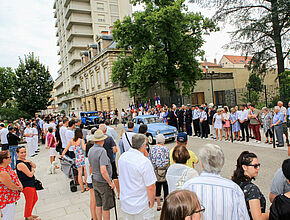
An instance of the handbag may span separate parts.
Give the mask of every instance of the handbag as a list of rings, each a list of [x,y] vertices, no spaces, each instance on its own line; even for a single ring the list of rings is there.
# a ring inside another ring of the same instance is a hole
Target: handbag
[[[36,179],[35,180],[35,186],[36,190],[43,190],[44,189],[42,184],[40,180]]]

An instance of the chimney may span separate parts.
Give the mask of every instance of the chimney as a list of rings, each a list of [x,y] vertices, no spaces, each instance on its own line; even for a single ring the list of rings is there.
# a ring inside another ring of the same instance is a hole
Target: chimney
[[[215,57],[214,62],[214,64],[217,64],[217,61]]]

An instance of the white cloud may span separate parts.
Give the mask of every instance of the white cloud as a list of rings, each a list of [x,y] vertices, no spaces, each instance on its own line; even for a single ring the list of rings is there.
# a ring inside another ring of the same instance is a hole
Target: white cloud
[[[41,63],[42,63],[49,67],[50,72],[54,79],[56,78],[58,69],[60,68],[57,63],[58,58],[57,53],[56,39],[55,34],[56,30],[54,26],[55,20],[54,22],[52,5],[53,1],[49,0],[11,0],[9,1],[1,1],[0,6],[0,58],[0,66],[9,66],[15,68],[19,65],[19,61],[18,57],[24,58],[24,54],[28,54],[30,52],[34,52],[36,56],[39,56]]]

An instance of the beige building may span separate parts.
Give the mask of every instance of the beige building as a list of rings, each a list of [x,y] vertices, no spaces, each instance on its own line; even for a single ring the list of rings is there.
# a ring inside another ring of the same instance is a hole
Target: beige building
[[[218,82],[214,78],[213,83],[214,97],[215,103],[220,103],[221,101],[226,99],[230,92],[229,91],[234,89],[236,103],[240,104],[243,103],[244,95],[247,91],[246,86],[247,81],[248,83],[249,76],[251,72],[248,68],[248,65],[252,57],[239,56],[229,55],[223,55],[223,56],[218,64],[215,59],[214,63],[205,61],[201,63],[202,68],[205,73],[212,73],[213,71],[216,73],[232,73],[232,77],[233,83],[227,83],[221,87]],[[270,99],[278,94],[278,90],[277,72],[274,70],[268,72],[262,79],[263,83],[266,87],[267,97],[269,101]],[[209,83],[206,87],[200,87],[197,82],[197,88],[196,86],[195,91],[207,90],[210,85]],[[212,102],[212,95],[210,94],[206,95],[204,91],[205,98],[205,102]],[[261,96],[261,100],[264,101],[265,97],[264,92]],[[216,97],[221,97],[217,101]]]
[[[118,83],[112,83],[111,77],[113,62],[117,59],[120,54],[121,50],[115,49],[116,45],[114,41],[112,36],[108,35],[98,37],[96,44],[89,45],[88,50],[81,53],[82,67],[76,72],[77,78],[79,82],[81,94],[81,110],[86,111],[98,111],[111,110],[116,108],[120,111],[123,107],[124,109],[128,108],[129,104],[133,102],[133,99],[129,97],[129,92],[127,88],[121,88]],[[103,50],[98,50],[100,44],[102,49]],[[77,88],[74,86],[73,90]]]
[[[82,93],[80,90],[76,90],[80,83],[77,75],[77,72],[81,66],[81,59],[80,52],[87,49],[89,44],[95,44],[99,35],[104,34],[109,34],[114,22],[119,19],[123,19],[124,16],[131,15],[132,11],[132,8],[128,0],[55,0],[53,6],[55,10],[54,15],[56,20],[55,25],[57,29],[56,33],[57,41],[57,46],[59,46],[58,54],[60,58],[58,63],[61,67],[58,72],[58,76],[55,85],[57,101],[58,105],[65,109],[68,113],[73,111],[78,114],[81,110],[81,97]]]

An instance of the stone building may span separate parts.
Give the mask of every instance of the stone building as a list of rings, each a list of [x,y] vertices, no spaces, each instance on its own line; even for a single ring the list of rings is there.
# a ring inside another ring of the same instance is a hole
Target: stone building
[[[87,51],[81,52],[81,56],[82,64],[81,68],[76,72],[77,80],[80,82],[72,89],[77,91],[80,90],[81,92],[81,111],[99,111],[116,109],[121,110],[122,108],[126,109],[133,100],[129,97],[129,93],[127,88],[121,88],[118,83],[112,83],[111,77],[113,62],[117,59],[120,54],[121,50],[116,49],[116,45],[114,41],[112,36],[108,35],[104,35],[98,37],[96,44],[90,44]]]

